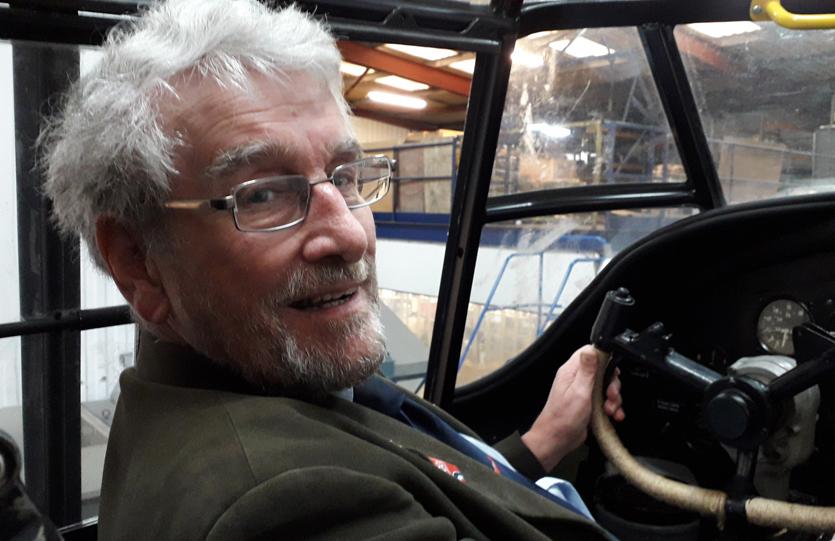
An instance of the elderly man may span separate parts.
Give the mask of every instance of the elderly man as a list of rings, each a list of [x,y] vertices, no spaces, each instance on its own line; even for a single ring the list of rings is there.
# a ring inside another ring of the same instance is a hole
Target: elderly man
[[[532,483],[585,439],[596,360],[593,349],[581,349],[559,370],[545,408],[529,432],[501,443],[498,451],[483,444],[467,428],[435,408],[374,376],[384,354],[375,277],[375,230],[369,205],[386,194],[391,166],[385,158],[363,158],[350,128],[347,106],[341,95],[340,58],[333,39],[322,26],[293,8],[274,12],[252,0],[171,0],[146,12],[134,25],[110,35],[100,64],[80,81],[42,137],[47,189],[60,228],[80,235],[131,305],[140,328],[136,366],[122,374],[121,394],[110,437],[101,497],[100,532],[102,539],[264,539],[268,538],[517,539],[605,537],[567,486],[561,499]],[[608,388],[607,413],[622,419],[617,381]]]

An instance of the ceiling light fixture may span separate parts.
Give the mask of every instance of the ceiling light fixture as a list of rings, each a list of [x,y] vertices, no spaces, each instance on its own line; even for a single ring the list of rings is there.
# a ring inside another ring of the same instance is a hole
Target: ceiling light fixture
[[[464,72],[471,74],[474,72],[475,63],[475,59],[471,58],[471,59],[457,61],[449,64],[448,67]]]
[[[388,86],[407,91],[415,91],[426,90],[430,88],[429,85],[409,79],[397,76],[392,75],[388,76],[382,77],[376,79],[375,82]]]
[[[542,123],[533,123],[528,125],[528,130],[532,132],[536,132],[554,139],[562,139],[571,135],[571,130],[563,126],[540,122]]]
[[[459,54],[454,50],[438,48],[399,44],[394,44],[386,43],[385,47],[416,57],[431,61],[439,60]]]
[[[535,40],[540,39],[544,37],[549,37],[556,33],[555,31],[540,31],[542,32],[537,32],[526,36],[522,39],[531,40]]]
[[[340,72],[356,77],[363,75],[366,71],[367,67],[343,61],[340,65]],[[369,69],[368,70],[369,73],[373,73],[373,70]]]
[[[537,68],[544,65],[543,59],[540,55],[527,51],[521,49],[517,49],[512,53],[511,58],[514,64],[529,68]]]
[[[690,29],[713,38],[721,38],[758,31],[762,28],[755,23],[750,21],[737,21],[735,22],[699,23],[687,24]]]
[[[599,43],[581,36],[572,40],[566,39],[558,40],[550,43],[549,47],[567,54],[576,58],[599,57],[615,53],[616,51],[605,46]]]
[[[368,94],[368,98],[372,101],[379,103],[412,109],[422,109],[426,108],[427,104],[426,100],[409,96],[406,96],[379,91],[370,91]]]

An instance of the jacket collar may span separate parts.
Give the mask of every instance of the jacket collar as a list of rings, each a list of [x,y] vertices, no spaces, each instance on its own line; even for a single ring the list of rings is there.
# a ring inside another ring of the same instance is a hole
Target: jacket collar
[[[137,374],[141,379],[155,383],[184,387],[209,389],[256,394],[261,394],[232,371],[222,366],[188,346],[164,341],[145,331],[138,330],[136,350],[137,351],[136,366]]]
[[[214,390],[261,396],[284,396],[302,399],[307,402],[322,402],[327,400],[328,396],[316,397],[308,396],[302,397],[280,392],[266,390],[250,384],[241,378],[239,374],[221,365],[186,345],[163,341],[147,331],[138,330],[136,348],[137,353],[135,366],[138,377],[149,382],[180,387]],[[352,388],[333,394],[350,402],[355,401]],[[391,398],[391,390],[386,395],[387,399]],[[378,379],[372,376],[371,380]]]

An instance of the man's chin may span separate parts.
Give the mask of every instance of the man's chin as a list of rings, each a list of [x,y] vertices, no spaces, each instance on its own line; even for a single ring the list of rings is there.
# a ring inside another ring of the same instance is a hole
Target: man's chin
[[[370,352],[359,357],[328,358],[328,356],[318,356],[314,358],[294,359],[295,364],[283,366],[282,370],[274,372],[268,375],[268,381],[261,381],[265,390],[269,389],[275,393],[306,398],[316,398],[358,385],[374,374],[379,368],[384,358],[384,352]]]
[[[284,324],[280,328],[274,327],[249,343],[249,359],[240,366],[244,379],[268,392],[310,396],[333,392],[357,385],[377,371],[385,356],[385,344],[379,317],[373,309],[361,316],[338,321],[324,326],[313,335],[290,324]]]

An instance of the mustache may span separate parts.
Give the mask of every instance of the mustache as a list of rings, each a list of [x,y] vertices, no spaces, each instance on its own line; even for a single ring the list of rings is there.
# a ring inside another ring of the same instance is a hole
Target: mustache
[[[352,263],[343,263],[333,262],[301,266],[293,269],[283,287],[264,299],[267,305],[273,308],[282,307],[314,296],[324,288],[340,282],[364,283],[375,276],[374,259],[366,254],[362,259]]]

